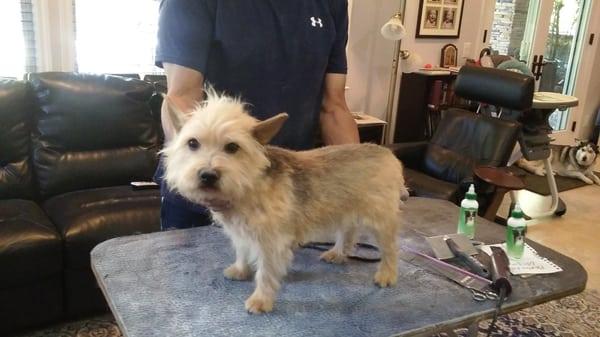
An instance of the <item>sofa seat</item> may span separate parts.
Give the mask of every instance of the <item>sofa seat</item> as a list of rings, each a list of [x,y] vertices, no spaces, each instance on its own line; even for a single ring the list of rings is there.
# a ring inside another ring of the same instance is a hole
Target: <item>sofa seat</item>
[[[16,199],[0,200],[0,264],[2,268],[0,275],[0,288],[15,286],[60,273],[62,269],[62,247],[61,238],[52,224],[41,209],[32,201]]]
[[[119,186],[84,190],[62,194],[49,199],[43,203],[43,208],[57,228],[64,240],[65,248],[65,268],[90,268],[90,261],[89,252],[98,244],[109,239],[128,235],[152,232],[160,230],[159,218],[160,198],[158,189],[144,190],[134,190],[129,186]]]
[[[42,206],[58,230],[63,239],[64,247],[65,316],[71,318],[75,318],[108,310],[106,303],[91,270],[89,253],[98,244],[106,240],[122,236],[151,232],[160,230],[160,197],[158,189],[148,190],[134,190],[129,186],[115,186],[70,192],[53,197],[45,201]]]
[[[0,327],[0,335],[26,327],[37,326],[51,322],[61,317],[63,313],[62,254],[62,244],[60,236],[41,208],[32,201],[17,199],[0,200],[0,299],[0,316],[4,323]],[[36,303],[35,307],[29,303]]]
[[[410,192],[411,197],[412,196],[449,200],[454,203],[458,203],[459,185],[440,180],[410,168],[404,167],[404,173],[406,185]]]

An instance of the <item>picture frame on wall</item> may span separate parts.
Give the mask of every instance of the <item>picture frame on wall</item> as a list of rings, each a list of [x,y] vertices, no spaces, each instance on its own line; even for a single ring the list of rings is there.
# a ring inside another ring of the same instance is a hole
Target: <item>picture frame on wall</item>
[[[464,4],[464,0],[420,0],[416,34],[416,38],[460,38],[460,33]]]
[[[442,47],[441,52],[440,67],[444,68],[455,67],[458,65],[458,51],[457,47],[453,44],[446,44],[446,45]]]

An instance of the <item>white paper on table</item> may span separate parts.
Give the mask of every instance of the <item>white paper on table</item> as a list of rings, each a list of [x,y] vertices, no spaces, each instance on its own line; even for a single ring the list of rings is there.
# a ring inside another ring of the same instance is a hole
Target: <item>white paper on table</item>
[[[515,275],[532,274],[547,274],[559,272],[563,270],[554,263],[546,258],[539,255],[532,247],[526,244],[522,258],[520,259],[509,258],[509,267],[511,274]],[[506,243],[501,244],[485,245],[480,248],[489,255],[492,253],[490,247],[494,246],[502,248],[506,253]]]

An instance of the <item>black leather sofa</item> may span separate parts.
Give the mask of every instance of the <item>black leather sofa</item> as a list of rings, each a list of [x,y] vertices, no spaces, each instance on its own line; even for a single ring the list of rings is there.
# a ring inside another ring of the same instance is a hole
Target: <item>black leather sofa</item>
[[[105,75],[88,75],[68,73],[30,74],[27,81],[0,80],[0,337],[10,332],[40,325],[64,318],[70,318],[104,310],[105,302],[90,269],[89,253],[95,245],[110,238],[159,230],[160,197],[157,190],[134,190],[128,185],[131,181],[151,179],[157,164],[157,154],[160,144],[158,119],[152,113],[150,102],[156,98],[153,84],[139,80]]]

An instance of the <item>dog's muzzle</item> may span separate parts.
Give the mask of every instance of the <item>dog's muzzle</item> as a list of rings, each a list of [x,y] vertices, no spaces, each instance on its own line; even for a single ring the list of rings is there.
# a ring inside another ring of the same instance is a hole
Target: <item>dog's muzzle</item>
[[[214,170],[207,169],[203,169],[199,171],[198,172],[198,177],[200,182],[200,186],[203,187],[214,188],[216,185],[220,177],[218,171]]]

